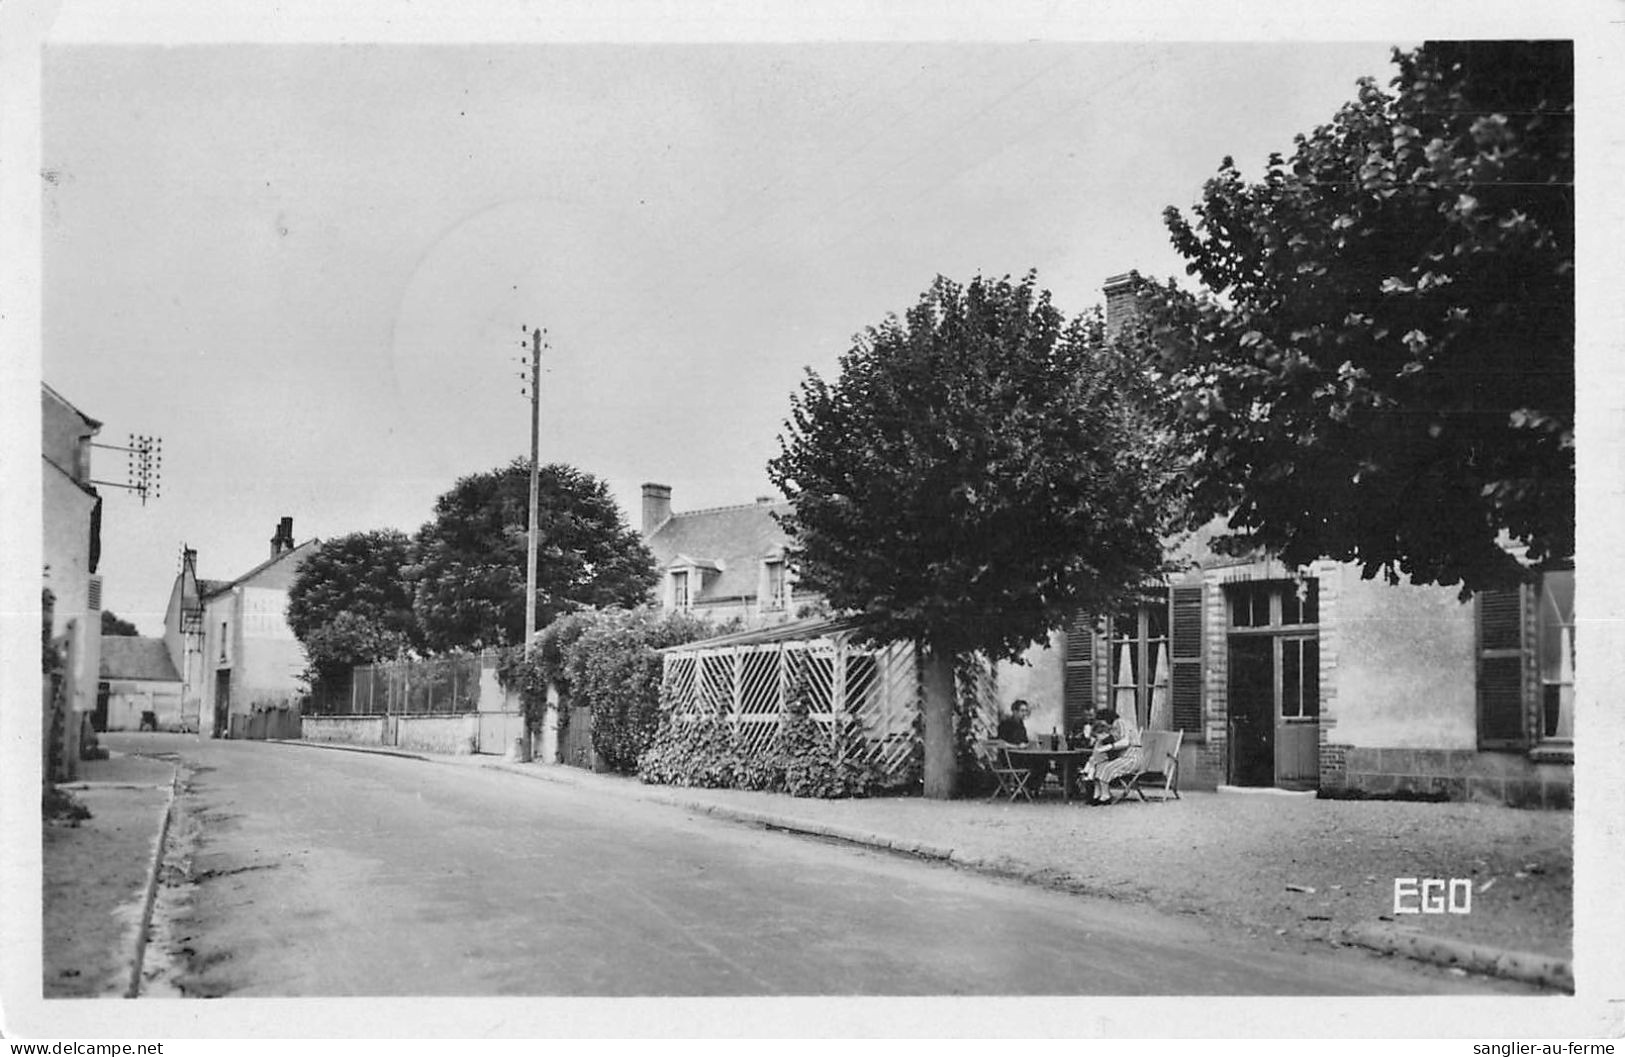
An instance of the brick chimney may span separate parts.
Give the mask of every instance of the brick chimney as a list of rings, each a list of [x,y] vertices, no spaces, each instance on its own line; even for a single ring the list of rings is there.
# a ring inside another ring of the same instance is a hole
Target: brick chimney
[[[646,538],[651,537],[671,516],[671,498],[672,490],[670,486],[654,483],[643,483],[642,488],[642,535]]]
[[[293,528],[293,517],[282,517],[274,535],[270,540],[271,548],[270,558],[275,558],[294,549]]]
[[[1137,270],[1107,278],[1102,288],[1106,298],[1105,315],[1105,325],[1107,338],[1115,337],[1123,325],[1137,314],[1137,287],[1142,280]]]

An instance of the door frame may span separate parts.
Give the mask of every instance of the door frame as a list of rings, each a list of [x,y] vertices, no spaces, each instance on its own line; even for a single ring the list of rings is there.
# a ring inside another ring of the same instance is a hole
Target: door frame
[[[1300,582],[1289,579],[1258,579],[1236,581],[1225,585],[1226,655],[1227,671],[1234,671],[1233,645],[1239,640],[1269,639],[1270,676],[1269,733],[1273,788],[1318,788],[1319,703],[1318,698],[1320,624],[1319,620],[1318,581],[1310,577],[1311,591],[1316,592],[1313,621],[1304,621],[1303,603],[1297,603],[1299,623],[1285,623],[1284,592],[1298,592]],[[1315,641],[1316,671],[1312,677],[1316,692],[1315,716],[1284,716],[1284,644],[1290,641]],[[1226,726],[1229,749],[1226,754],[1226,780],[1237,784],[1236,741],[1233,722],[1237,711],[1227,676],[1226,691]],[[1261,600],[1267,608],[1267,623],[1251,623],[1238,627],[1234,618],[1242,591],[1253,592],[1251,620],[1257,620]],[[1312,765],[1299,770],[1282,757],[1300,750],[1305,737],[1310,741]]]

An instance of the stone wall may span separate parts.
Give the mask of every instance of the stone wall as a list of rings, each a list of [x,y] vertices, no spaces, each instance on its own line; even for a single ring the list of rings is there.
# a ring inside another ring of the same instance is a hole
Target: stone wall
[[[446,716],[420,716],[402,715],[394,717],[396,726],[394,743],[398,748],[453,755],[473,754],[477,749],[479,733],[479,717],[478,712]]]
[[[1571,809],[1573,800],[1573,764],[1559,759],[1538,760],[1516,753],[1457,750],[1337,746],[1343,757],[1343,773],[1335,776],[1322,771],[1322,789],[1354,790],[1374,795],[1404,793],[1445,796],[1448,800],[1499,803],[1515,807]]]
[[[349,744],[372,745],[385,745],[386,716],[305,716],[302,720],[302,736],[303,740]]]

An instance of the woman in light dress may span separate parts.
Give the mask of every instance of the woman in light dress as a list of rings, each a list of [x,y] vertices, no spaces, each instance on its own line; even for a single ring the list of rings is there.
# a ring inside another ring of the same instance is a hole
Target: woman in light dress
[[[1114,710],[1106,709],[1099,713],[1097,719],[1097,732],[1093,744],[1093,751],[1084,768],[1083,779],[1095,783],[1089,804],[1102,805],[1110,802],[1108,790],[1109,784],[1114,778],[1133,773],[1138,769],[1141,752],[1137,730]]]

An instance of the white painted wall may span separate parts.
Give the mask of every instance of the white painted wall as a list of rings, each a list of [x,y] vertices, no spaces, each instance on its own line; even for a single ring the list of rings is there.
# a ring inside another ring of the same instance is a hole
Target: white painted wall
[[[1389,748],[1476,749],[1474,606],[1458,601],[1456,589],[1388,584],[1380,580],[1362,580],[1354,566],[1340,566],[1337,620],[1330,634],[1335,637],[1335,666],[1329,674],[1335,684],[1333,741],[1358,747]]]

